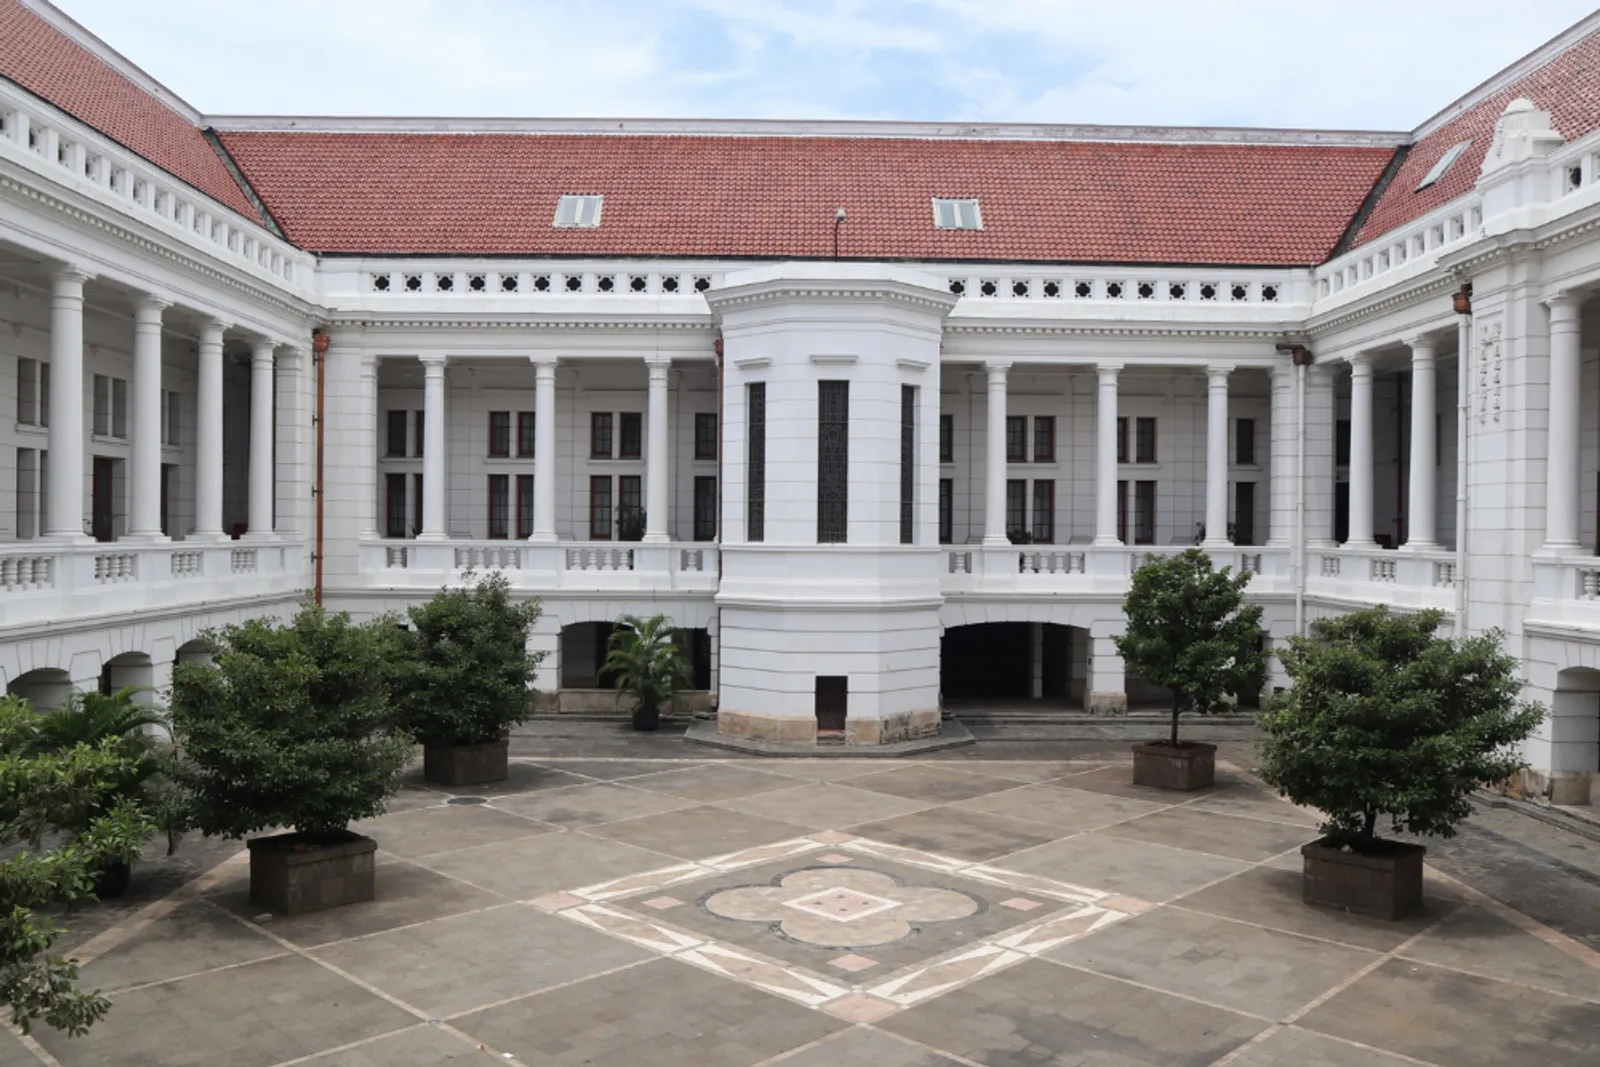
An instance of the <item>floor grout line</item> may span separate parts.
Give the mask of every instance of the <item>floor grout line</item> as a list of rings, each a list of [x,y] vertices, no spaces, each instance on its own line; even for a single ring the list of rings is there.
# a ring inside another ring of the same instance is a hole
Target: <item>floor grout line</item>
[[[1041,954],[1033,958],[1045,963],[1091,976],[1135,987],[1148,991],[1261,1022],[1270,1025],[1276,1023],[1272,1018],[1184,993],[1159,987],[1122,976],[1106,973],[1084,966],[1050,958]]]
[[[42,1067],[65,1067],[50,1053],[30,1034],[24,1034],[18,1026],[12,1022],[8,1014],[0,1023],[6,1030],[10,1032],[25,1049],[36,1057]]]
[[[112,998],[133,992],[158,986],[229,971],[254,964],[288,957],[289,953],[280,951],[263,956],[237,962],[180,974],[103,991],[103,995]]]
[[[941,1049],[916,1039],[882,1027],[876,1023],[856,1024],[865,1029],[903,1042],[917,1048],[931,1052],[941,1057],[947,1058],[966,1067],[989,1067],[987,1065],[960,1055],[952,1051]]]
[[[623,964],[577,978],[571,979],[496,1001],[475,1006],[471,1008],[437,1017],[442,1022],[449,1022],[466,1016],[516,1003],[540,995],[630,970],[667,957],[651,956],[646,958]]]
[[[1600,952],[1593,949],[1502,902],[1488,894],[1431,865],[1430,869],[1442,880],[1454,886],[1468,895],[1481,907],[1525,932],[1593,967],[1600,968]]]
[[[331,1054],[341,1053],[366,1046],[396,1036],[427,1028],[428,1023],[418,1023],[410,1026],[376,1035],[275,1063],[270,1067],[294,1067]]]

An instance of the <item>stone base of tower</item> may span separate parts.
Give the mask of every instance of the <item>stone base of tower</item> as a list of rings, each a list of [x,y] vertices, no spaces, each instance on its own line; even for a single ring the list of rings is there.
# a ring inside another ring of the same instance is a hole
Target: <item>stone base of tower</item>
[[[955,720],[935,721],[933,731],[918,737],[899,740],[883,740],[883,731],[878,731],[879,742],[869,742],[859,739],[871,731],[863,731],[853,743],[847,738],[842,743],[818,742],[813,729],[811,740],[780,740],[753,736],[740,732],[724,732],[723,725],[732,725],[739,731],[753,724],[749,716],[735,713],[725,721],[720,713],[718,722],[698,721],[691,724],[683,738],[692,743],[770,757],[855,758],[916,756],[939,750],[973,744],[977,740],[966,726]],[[765,732],[767,727],[763,724],[754,726],[757,732]],[[789,738],[795,737],[799,731],[790,729]],[[796,720],[776,720],[790,723]]]

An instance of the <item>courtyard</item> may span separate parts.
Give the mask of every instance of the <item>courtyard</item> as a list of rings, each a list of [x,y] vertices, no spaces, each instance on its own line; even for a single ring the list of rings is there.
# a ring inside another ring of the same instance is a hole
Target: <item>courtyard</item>
[[[284,919],[250,904],[246,858],[234,843],[198,842],[144,865],[129,900],[67,915],[68,945],[85,961],[84,984],[112,996],[112,1014],[80,1039],[41,1029],[29,1040],[0,1029],[0,1066],[422,1067],[500,1063],[539,1067],[753,1067],[1023,1065],[1388,1067],[1594,1064],[1600,1057],[1600,844],[1507,810],[1481,809],[1454,841],[1431,844],[1425,912],[1395,925],[1312,909],[1299,902],[1299,846],[1315,836],[1315,817],[1280,800],[1250,775],[1248,742],[1223,742],[1216,787],[1184,796],[1131,786],[1125,745],[1114,741],[989,741],[922,760],[739,759],[594,723],[551,738],[520,737],[509,781],[452,795],[411,779],[385,816],[357,827],[379,840],[378,901]]]

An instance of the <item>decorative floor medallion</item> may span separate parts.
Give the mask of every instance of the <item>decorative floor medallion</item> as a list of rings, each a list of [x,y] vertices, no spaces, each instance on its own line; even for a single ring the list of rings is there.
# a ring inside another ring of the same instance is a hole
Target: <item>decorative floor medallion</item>
[[[545,910],[667,956],[850,1020],[876,1019],[941,994],[1144,910],[1145,901],[831,831],[690,863],[681,863],[543,897],[533,903]]]

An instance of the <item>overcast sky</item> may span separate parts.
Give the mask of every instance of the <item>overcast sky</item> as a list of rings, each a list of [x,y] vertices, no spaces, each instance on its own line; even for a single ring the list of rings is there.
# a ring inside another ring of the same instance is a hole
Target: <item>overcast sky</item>
[[[150,0],[56,0],[60,7],[204,113],[231,114],[833,118],[1411,129],[1464,92],[1591,12],[1587,0],[1118,0]]]

